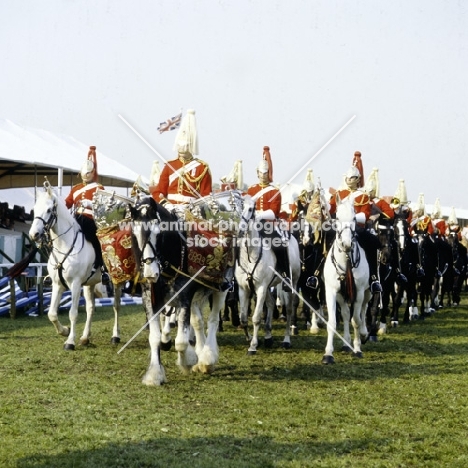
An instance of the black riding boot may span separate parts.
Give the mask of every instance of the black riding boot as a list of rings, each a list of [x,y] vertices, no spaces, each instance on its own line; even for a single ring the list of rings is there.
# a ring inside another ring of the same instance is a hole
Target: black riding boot
[[[290,273],[289,260],[287,247],[283,246],[273,247],[273,250],[276,256],[277,260],[277,269],[280,274],[282,278],[282,287],[285,292],[291,292],[291,280],[289,275]]]
[[[369,280],[370,290],[372,294],[382,292],[382,288],[380,282],[378,278],[378,263],[377,259],[378,249],[381,247],[379,239],[373,234],[365,230],[363,230],[358,233],[358,240],[360,245],[364,249],[369,266],[369,270],[370,276]]]

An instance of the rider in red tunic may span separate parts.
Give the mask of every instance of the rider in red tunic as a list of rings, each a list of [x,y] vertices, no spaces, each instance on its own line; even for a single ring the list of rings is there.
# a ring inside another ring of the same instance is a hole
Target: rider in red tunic
[[[195,157],[198,153],[198,143],[194,110],[188,110],[182,122],[177,135],[174,147],[178,155],[177,159],[167,162],[161,172],[158,183],[155,187],[150,188],[151,193],[156,202],[160,203],[170,210],[172,210],[176,204],[186,204],[199,198],[209,195],[212,191],[212,179],[210,170],[207,163]]]
[[[73,208],[75,217],[83,232],[86,238],[93,246],[95,250],[96,260],[95,265],[99,268],[103,266],[102,253],[101,246],[96,234],[97,228],[94,221],[92,200],[95,192],[99,189],[104,191],[104,188],[98,181],[96,150],[96,146],[90,146],[87,158],[81,169],[80,174],[83,182],[73,186],[65,201],[67,208]],[[108,275],[104,271],[103,276],[103,282],[108,282]]]
[[[432,235],[434,234],[434,229],[432,221],[430,216],[426,212],[425,207],[424,194],[420,193],[417,205],[417,209],[413,213],[412,219],[410,225],[410,231],[413,236],[422,233]]]
[[[332,216],[336,215],[337,197],[341,200],[351,198],[353,202],[356,215],[356,233],[358,238],[358,242],[365,251],[369,266],[370,277],[369,281],[370,283],[371,293],[382,292],[382,288],[378,279],[378,267],[377,258],[378,250],[381,246],[377,236],[367,229],[367,222],[371,215],[371,201],[369,195],[363,190],[361,153],[357,150],[354,155],[353,165],[347,172],[345,176],[345,181],[346,187],[338,190],[333,194],[330,200],[330,213]],[[360,165],[361,171],[359,169]]]
[[[272,249],[275,254],[277,261],[277,268],[283,279],[283,289],[287,291],[291,282],[287,242],[284,242],[283,236],[278,230],[276,222],[280,218],[281,206],[281,194],[279,189],[272,185],[273,177],[270,150],[269,146],[264,146],[263,151],[263,158],[257,167],[257,174],[259,183],[250,186],[246,193],[256,199],[256,211],[255,213],[256,221],[264,222],[268,222],[275,227],[272,233],[270,228],[264,232],[264,236],[273,236]],[[275,238],[280,242],[274,242]]]
[[[443,219],[441,209],[440,202],[439,198],[437,198],[433,208],[433,212],[431,213],[431,217],[434,231],[434,235],[439,236],[441,239],[445,239],[446,233],[448,226],[447,222]]]

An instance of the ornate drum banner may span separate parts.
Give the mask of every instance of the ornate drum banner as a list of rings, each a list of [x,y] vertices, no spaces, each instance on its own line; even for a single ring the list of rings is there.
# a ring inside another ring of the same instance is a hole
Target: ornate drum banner
[[[114,285],[133,279],[137,271],[136,264],[132,249],[132,235],[130,219],[129,205],[133,202],[129,198],[104,190],[97,190],[93,198],[93,208],[94,216],[97,228],[97,236],[101,244],[103,260]]]
[[[187,232],[187,262],[189,275],[195,275],[205,265],[205,269],[198,275],[197,279],[211,283],[220,284],[224,281],[224,273],[227,267],[234,265],[233,236],[227,232],[221,232],[214,230],[209,230],[201,223],[200,225],[192,224]]]
[[[101,245],[103,260],[114,285],[133,279],[137,271],[136,264],[132,249],[132,232],[129,224],[125,229],[120,229],[118,225],[105,228],[97,230],[97,235]]]

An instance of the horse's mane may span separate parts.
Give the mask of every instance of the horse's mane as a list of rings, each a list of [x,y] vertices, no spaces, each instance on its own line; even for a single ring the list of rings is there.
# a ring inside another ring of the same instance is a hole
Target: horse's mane
[[[352,222],[355,217],[355,212],[354,205],[351,199],[348,196],[346,199],[337,204],[336,214],[336,218],[341,221],[348,222]]]
[[[73,223],[77,223],[77,222],[66,206],[65,201],[57,192],[53,187],[49,187],[39,193],[33,210],[36,214],[37,209],[42,201],[50,198],[54,198],[56,202],[57,206],[57,216],[61,219],[67,219]]]

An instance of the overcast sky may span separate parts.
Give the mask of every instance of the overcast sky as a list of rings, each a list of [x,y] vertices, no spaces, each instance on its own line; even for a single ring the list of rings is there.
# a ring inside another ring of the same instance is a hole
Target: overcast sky
[[[229,172],[237,159],[243,159],[245,183],[256,183],[255,168],[261,158],[263,145],[270,145],[276,183],[286,183],[302,166],[307,165],[294,181],[302,185],[309,161],[353,116],[357,116],[309,165],[325,187],[337,187],[351,164],[354,151],[361,150],[366,178],[374,166],[379,168],[382,195],[394,195],[400,178],[405,178],[409,198],[414,202],[422,191],[429,205],[439,197],[443,206],[467,207],[466,192],[468,144],[468,3],[462,0],[235,0],[46,0],[3,0],[0,4],[0,25],[1,89],[0,116],[19,124],[68,134],[124,164],[149,178],[153,160],[158,158],[119,118],[120,113],[166,160],[176,157],[172,149],[176,132],[157,133],[159,123],[183,109],[195,108],[199,135],[200,158],[210,163],[214,182]]]

